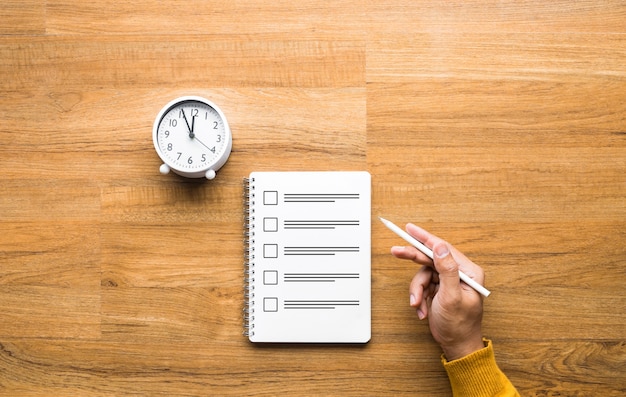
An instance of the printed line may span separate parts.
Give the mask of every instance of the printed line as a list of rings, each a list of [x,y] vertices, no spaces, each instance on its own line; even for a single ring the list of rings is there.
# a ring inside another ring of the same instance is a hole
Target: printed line
[[[327,256],[331,256],[335,255],[339,253],[356,253],[360,252],[360,247],[284,247],[284,256],[297,256],[295,255],[303,256],[314,255]]]
[[[357,306],[361,305],[359,300],[291,300],[284,300],[284,309],[304,309],[306,310],[311,309],[332,310],[338,307]]]
[[[284,229],[335,229],[338,227],[349,226],[360,226],[360,220],[284,220]]]
[[[359,273],[284,273],[284,282],[335,282],[338,280],[347,279],[359,279],[360,277]]]
[[[337,200],[355,200],[360,198],[360,194],[356,193],[354,194],[350,193],[346,194],[338,193],[335,194],[331,193],[325,193],[320,194],[310,193],[299,193],[295,194],[285,193],[284,196],[284,202],[289,203],[295,203],[318,202],[334,202]]]

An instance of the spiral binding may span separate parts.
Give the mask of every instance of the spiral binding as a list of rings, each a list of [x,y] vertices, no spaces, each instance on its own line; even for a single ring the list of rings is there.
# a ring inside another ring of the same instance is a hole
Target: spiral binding
[[[244,209],[244,285],[243,334],[249,337],[254,336],[254,329],[255,297],[254,291],[255,273],[254,238],[255,234],[254,229],[254,223],[255,219],[254,212],[255,197],[254,188],[254,179],[244,178],[244,189],[243,193]]]

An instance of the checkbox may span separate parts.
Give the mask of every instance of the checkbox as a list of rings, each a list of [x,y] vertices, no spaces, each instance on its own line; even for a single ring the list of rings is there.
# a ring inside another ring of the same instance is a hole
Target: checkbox
[[[266,258],[278,258],[278,244],[264,244],[263,249],[263,257]]]
[[[278,271],[269,270],[265,270],[263,275],[264,285],[278,285]]]
[[[264,312],[277,312],[278,310],[278,298],[272,297],[268,297],[264,298],[263,308]]]
[[[263,223],[264,227],[264,232],[277,232],[278,230],[278,218],[264,218],[264,222]]]
[[[264,199],[263,201],[264,205],[278,205],[278,191],[264,191]]]

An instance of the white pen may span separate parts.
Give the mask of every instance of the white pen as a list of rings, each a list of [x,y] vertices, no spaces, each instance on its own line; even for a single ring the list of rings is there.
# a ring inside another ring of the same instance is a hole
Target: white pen
[[[379,216],[379,218],[385,226],[416,248],[429,257],[429,258],[434,259],[432,250],[430,249],[393,223]],[[479,293],[487,298],[491,292],[481,285],[459,270],[459,275],[460,279]]]

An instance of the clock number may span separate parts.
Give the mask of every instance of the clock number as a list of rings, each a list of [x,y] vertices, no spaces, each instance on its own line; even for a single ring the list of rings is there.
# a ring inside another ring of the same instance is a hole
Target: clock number
[[[198,109],[191,109],[191,115],[192,119],[193,117],[197,117],[199,113]]]
[[[202,162],[206,162],[206,154],[203,153],[201,159]]]
[[[170,151],[174,150],[173,149],[173,147],[172,143],[169,143],[167,146],[167,150]]]
[[[182,152],[177,152],[178,155],[177,160],[179,160],[182,154]]]
[[[169,122],[169,126],[172,127],[176,127],[177,125],[177,120],[175,119],[170,119]],[[170,132],[166,132],[167,134]]]
[[[168,130],[167,129],[164,133],[165,137],[168,138],[170,134],[170,131]]]
[[[217,135],[217,141],[215,142],[219,143],[222,142],[222,137],[221,135]]]
[[[190,156],[187,161],[188,164],[193,164],[193,160],[191,156]]]
[[[214,153],[216,152],[216,147],[211,147],[213,148],[209,148],[210,151]]]
[[[216,121],[214,121],[213,125],[214,123],[214,125],[213,129],[216,130],[218,129],[218,122]]]

